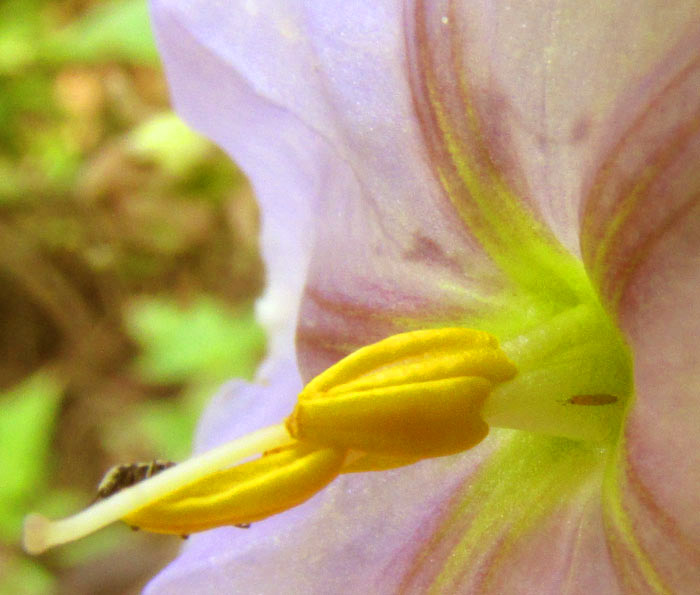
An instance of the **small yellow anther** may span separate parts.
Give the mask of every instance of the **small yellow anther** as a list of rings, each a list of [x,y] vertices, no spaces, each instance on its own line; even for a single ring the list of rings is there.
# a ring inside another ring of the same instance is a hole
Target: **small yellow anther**
[[[155,532],[183,535],[224,525],[244,524],[262,519],[298,505],[314,495],[337,476],[345,459],[345,452],[328,448],[319,449],[299,443],[292,446],[280,449],[249,462],[217,472],[184,486],[154,502],[127,515],[122,519],[132,526]]]

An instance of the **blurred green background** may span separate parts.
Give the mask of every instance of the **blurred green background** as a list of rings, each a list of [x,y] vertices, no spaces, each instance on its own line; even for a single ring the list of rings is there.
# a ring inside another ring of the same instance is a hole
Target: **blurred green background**
[[[220,382],[235,376],[250,377],[264,351],[264,336],[252,317],[252,303],[262,288],[263,272],[257,249],[258,212],[245,179],[219,150],[184,126],[172,112],[149,26],[146,0],[6,0],[0,3],[0,566],[0,594],[137,594],[145,581],[177,553],[179,539],[133,532],[117,524],[87,539],[31,559],[19,547],[21,520],[29,509],[55,517],[71,514],[89,503],[105,470],[116,463],[162,458],[180,460],[188,454],[196,418]]]

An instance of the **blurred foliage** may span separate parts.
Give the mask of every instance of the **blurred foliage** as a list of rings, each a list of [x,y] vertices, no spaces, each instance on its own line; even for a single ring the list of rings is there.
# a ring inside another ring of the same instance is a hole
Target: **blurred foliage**
[[[0,484],[0,518],[4,519],[0,526],[0,539],[7,541],[15,538],[21,527],[21,522],[33,493],[45,487],[45,475],[50,452],[50,438],[62,391],[55,379],[43,372],[38,372],[0,397],[0,467],[3,471],[3,480]]]
[[[252,377],[263,345],[264,337],[254,322],[252,310],[234,317],[218,302],[201,296],[186,309],[182,309],[167,301],[150,299],[135,303],[128,318],[129,328],[143,348],[138,363],[141,377],[150,381],[163,383],[184,382],[189,379],[212,380],[218,384],[231,376]]]
[[[195,421],[203,406],[219,385],[231,377],[251,378],[264,349],[264,334],[256,324],[251,310],[234,317],[218,302],[205,297],[201,297],[184,310],[167,301],[159,300],[147,300],[134,304],[127,319],[132,334],[143,348],[136,362],[140,377],[154,383],[186,383],[188,388],[181,395],[175,408],[171,403],[148,401],[135,408],[134,422],[150,437],[164,458],[178,460],[188,454]]]
[[[40,59],[49,63],[64,62],[94,62],[98,63],[113,59],[144,64],[157,64],[158,58],[150,28],[147,4],[141,0],[113,0],[109,2],[95,3],[93,8],[81,18],[64,27],[57,33],[48,37],[38,46],[37,53]]]
[[[146,0],[6,0],[0,4],[0,372],[0,469],[0,594],[132,594],[176,552],[178,541],[164,536],[134,534],[118,524],[79,543],[33,558],[23,555],[18,543],[21,517],[32,508],[53,516],[64,516],[89,503],[103,472],[113,464],[156,457],[178,459],[187,456],[196,419],[219,383],[233,376],[250,377],[264,351],[264,338],[252,315],[252,303],[262,287],[263,273],[257,247],[257,210],[245,179],[219,150],[190,130],[171,112],[149,25]]]

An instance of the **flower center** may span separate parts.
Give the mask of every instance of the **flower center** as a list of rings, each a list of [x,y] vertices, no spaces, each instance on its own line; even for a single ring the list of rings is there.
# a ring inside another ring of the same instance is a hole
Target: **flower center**
[[[29,515],[25,524],[25,547],[31,554],[80,537],[118,519],[155,532],[185,534],[223,525],[238,525],[256,521],[300,504],[331,482],[339,473],[374,471],[410,464],[422,459],[453,454],[473,447],[486,437],[490,426],[512,428],[581,440],[607,440],[617,432],[626,400],[631,393],[631,368],[627,351],[603,312],[594,305],[582,305],[559,314],[541,326],[500,346],[490,333],[466,328],[431,329],[398,334],[358,350],[313,379],[301,392],[296,407],[284,424],[264,429],[162,471],[144,481],[120,491],[69,519],[53,522],[39,515]],[[246,460],[256,453],[263,453],[258,459]]]
[[[597,304],[587,303],[564,311],[528,333],[504,343],[502,348],[518,369],[518,375],[510,382],[499,385],[491,392],[482,409],[483,418],[491,426],[517,429],[579,440],[600,441],[614,439],[620,426],[625,408],[632,393],[632,372],[631,357],[617,330]]]

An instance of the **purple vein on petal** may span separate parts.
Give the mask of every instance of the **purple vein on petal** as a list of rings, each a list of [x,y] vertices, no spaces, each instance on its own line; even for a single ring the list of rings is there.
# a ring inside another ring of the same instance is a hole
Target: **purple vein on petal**
[[[408,296],[399,292],[393,292],[390,288],[378,286],[372,294],[380,304],[360,304],[342,295],[327,295],[314,288],[307,288],[300,317],[316,321],[315,327],[303,327],[297,334],[296,341],[300,366],[307,376],[313,377],[341,358],[376,339],[411,330],[416,330],[430,326],[449,326],[464,315],[464,310],[454,305],[421,299],[416,296]],[[383,303],[392,305],[391,311],[380,307]],[[425,312],[430,312],[430,319],[426,321]]]
[[[619,469],[623,469],[624,441],[620,442],[615,458],[606,471],[604,501],[604,516],[608,547],[615,564],[618,579],[627,591],[637,593],[670,593],[668,587],[664,582],[648,553],[639,542],[635,535],[634,527],[628,514],[622,503],[619,480]]]
[[[472,75],[462,53],[469,50],[469,27],[464,15],[459,13],[455,2],[428,2],[416,0],[405,9],[406,44],[414,105],[421,127],[432,167],[447,196],[467,227],[493,260],[513,281],[530,289],[534,286],[567,302],[577,301],[571,286],[579,284],[577,278],[567,283],[572,263],[552,235],[525,206],[528,187],[509,146],[505,114],[512,109],[504,93],[499,92],[493,80],[489,90],[472,88],[470,79]]]
[[[584,259],[603,294],[613,307],[617,307],[629,280],[657,243],[682,218],[692,211],[700,199],[700,179],[697,166],[697,156],[700,144],[700,95],[696,92],[700,85],[700,59],[695,52],[688,56],[677,51],[656,68],[662,72],[678,72],[651,100],[614,147],[600,168],[590,190],[583,214],[582,250]],[[692,47],[692,40],[684,39],[682,45]]]
[[[404,577],[400,592],[491,592],[490,588],[509,573],[509,553],[520,546],[521,540],[536,535],[538,526],[557,512],[579,490],[599,490],[606,455],[573,442],[519,433],[505,439],[503,445],[450,502],[441,524],[417,554],[410,570]]]
[[[635,471],[634,458],[625,454],[630,445],[639,442],[626,440],[621,442],[616,463],[608,468],[606,474],[604,498],[604,517],[609,549],[614,560],[619,580],[629,592],[640,593],[648,592],[665,593],[678,592],[672,586],[674,582],[694,568],[700,581],[700,546],[684,534],[678,523],[661,508]],[[640,526],[644,527],[645,539],[644,546],[636,536]],[[663,570],[658,563],[661,559],[664,563]]]

